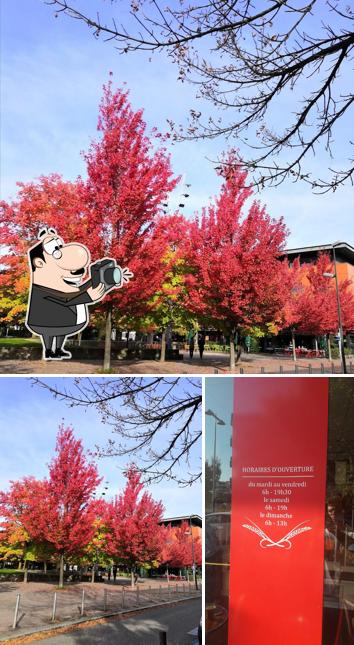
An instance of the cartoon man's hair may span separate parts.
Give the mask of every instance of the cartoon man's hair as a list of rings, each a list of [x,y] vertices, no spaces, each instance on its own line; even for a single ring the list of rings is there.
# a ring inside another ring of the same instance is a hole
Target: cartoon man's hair
[[[29,252],[29,256],[31,264],[32,271],[36,271],[35,260],[37,258],[39,258],[45,262],[44,250],[42,241],[41,241],[33,247]],[[37,239],[41,240],[45,235],[50,234],[56,235],[56,230],[52,228],[42,227],[39,231]]]

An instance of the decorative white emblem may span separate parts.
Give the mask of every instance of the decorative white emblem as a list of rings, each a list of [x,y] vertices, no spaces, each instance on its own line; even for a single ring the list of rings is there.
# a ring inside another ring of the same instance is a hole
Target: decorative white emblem
[[[306,521],[302,522],[289,531],[284,537],[279,540],[275,541],[270,538],[266,533],[251,520],[248,517],[247,519],[252,525],[247,524],[243,524],[242,526],[252,532],[256,533],[261,539],[259,545],[263,548],[272,547],[276,547],[283,548],[287,550],[291,549],[292,547],[291,539],[300,534],[304,532],[308,531],[313,528],[309,526],[301,526],[306,523]]]

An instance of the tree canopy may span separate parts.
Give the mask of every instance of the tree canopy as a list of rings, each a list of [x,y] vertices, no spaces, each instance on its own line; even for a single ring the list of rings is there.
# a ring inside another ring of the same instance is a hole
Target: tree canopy
[[[133,51],[165,51],[171,62],[178,67],[178,80],[193,82],[197,91],[196,98],[206,100],[211,106],[209,114],[200,101],[191,106],[188,125],[178,126],[170,121],[176,139],[187,139],[223,137],[242,141],[248,150],[247,158],[239,162],[252,170],[252,182],[259,186],[278,184],[287,178],[304,181],[316,192],[327,192],[353,180],[354,168],[352,142],[348,143],[346,126],[352,123],[354,95],[350,84],[354,45],[354,9],[344,0],[304,0],[295,3],[290,0],[255,1],[247,0],[215,0],[211,3],[178,1],[166,5],[158,1],[135,0],[130,3],[130,16],[123,18],[123,25],[119,16],[119,1],[113,0],[110,12],[97,0],[90,9],[79,7],[69,0],[45,0],[55,8],[56,16],[63,13],[85,23],[95,36],[114,42],[115,48],[122,53]],[[328,167],[311,173],[311,157],[321,151],[326,155]],[[292,102],[294,109],[283,111],[284,101]]]

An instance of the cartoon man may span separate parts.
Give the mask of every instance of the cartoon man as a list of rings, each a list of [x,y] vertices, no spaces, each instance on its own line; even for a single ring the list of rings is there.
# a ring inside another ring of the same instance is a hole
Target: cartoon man
[[[99,301],[113,288],[123,286],[134,275],[127,269],[121,269],[111,260],[102,261],[91,266],[91,276],[93,267],[107,264],[111,267],[110,284],[105,279],[103,270],[95,270],[95,278],[82,282],[90,262],[89,250],[81,244],[75,243],[65,244],[53,228],[43,228],[38,235],[38,241],[28,252],[32,281],[27,314],[26,325],[30,331],[40,336],[43,344],[43,359],[48,360],[71,359],[71,353],[64,350],[65,338],[76,334],[85,328],[88,322],[87,306]]]

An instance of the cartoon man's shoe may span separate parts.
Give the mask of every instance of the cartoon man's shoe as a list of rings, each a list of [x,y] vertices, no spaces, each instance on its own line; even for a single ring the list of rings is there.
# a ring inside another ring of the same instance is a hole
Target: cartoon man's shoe
[[[56,350],[55,354],[55,358],[58,359],[71,359],[72,357],[71,353],[60,348]]]
[[[57,359],[56,354],[51,350],[45,350],[44,360],[53,360]]]

